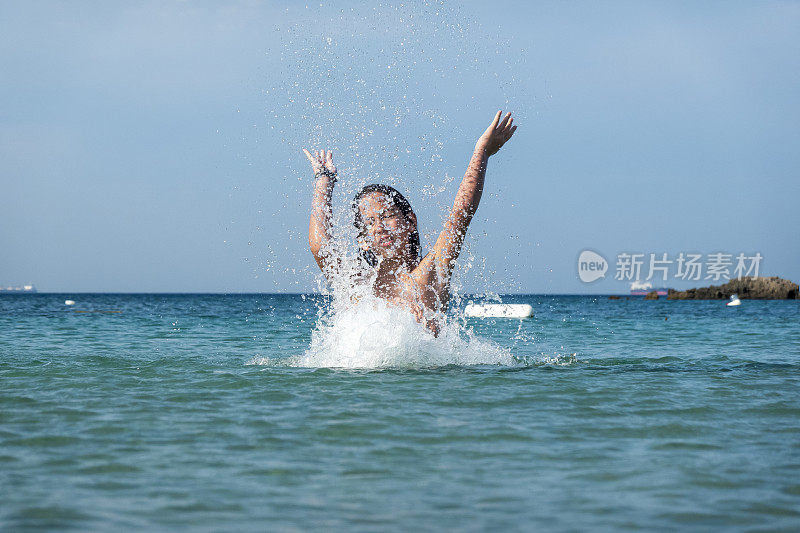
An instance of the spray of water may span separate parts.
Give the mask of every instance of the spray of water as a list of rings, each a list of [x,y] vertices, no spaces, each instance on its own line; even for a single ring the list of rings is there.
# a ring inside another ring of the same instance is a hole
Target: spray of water
[[[335,12],[326,6],[300,13],[294,26],[286,29],[285,46],[280,50],[281,72],[273,73],[265,94],[269,127],[278,131],[287,148],[286,156],[298,162],[296,176],[282,178],[286,202],[274,218],[285,225],[285,212],[308,211],[312,182],[300,148],[333,150],[340,177],[334,193],[332,235],[340,261],[328,287],[317,274],[318,290],[332,295],[330,308],[321,310],[309,349],[303,354],[281,362],[293,366],[363,368],[489,364],[516,365],[511,353],[466,331],[458,318],[439,316],[440,332],[436,337],[422,327],[410,312],[375,297],[356,260],[356,233],[349,201],[365,183],[384,183],[398,188],[410,201],[419,219],[423,250],[428,249],[440,231],[476,136],[480,133],[466,117],[474,116],[477,103],[485,102],[488,113],[511,104],[507,94],[514,81],[502,39],[486,35],[479,25],[465,20],[457,9],[436,1],[342,9]],[[453,280],[453,305],[459,306],[460,280],[469,268],[483,269],[466,244]],[[293,264],[307,264],[306,224],[296,224],[285,230],[303,253]],[[299,284],[311,271],[297,272]]]
[[[353,305],[344,306],[341,310],[334,308],[332,313],[319,322],[312,336],[311,347],[303,354],[286,361],[289,366],[356,368],[422,368],[452,365],[467,365],[486,364],[513,365],[517,363],[510,353],[494,344],[474,337],[465,337],[455,322],[449,322],[441,329],[438,337],[425,330],[407,310],[391,306],[379,298],[368,297]]]

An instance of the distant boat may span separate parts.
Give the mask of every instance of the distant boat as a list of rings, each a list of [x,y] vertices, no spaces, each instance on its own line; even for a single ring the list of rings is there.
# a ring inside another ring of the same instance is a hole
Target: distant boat
[[[8,286],[4,287],[0,286],[0,292],[25,293],[37,293],[35,286],[31,284],[27,285],[21,286]]]
[[[726,303],[726,306],[737,306],[741,305],[741,301],[736,293],[730,296],[730,301]]]
[[[630,288],[630,295],[635,296],[645,296],[654,290],[656,290],[659,296],[667,296],[670,288],[661,287],[654,289],[650,282],[642,282],[636,281],[631,283]]]

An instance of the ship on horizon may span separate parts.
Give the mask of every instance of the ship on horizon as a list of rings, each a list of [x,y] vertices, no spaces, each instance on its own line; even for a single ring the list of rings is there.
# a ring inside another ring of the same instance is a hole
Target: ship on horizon
[[[667,296],[668,292],[671,288],[662,287],[654,288],[650,282],[639,282],[638,280],[631,283],[630,288],[630,296],[645,296],[651,292],[655,290],[659,296]]]
[[[27,284],[29,285],[17,286],[0,286],[0,292],[25,293],[37,293],[37,290],[33,284]]]

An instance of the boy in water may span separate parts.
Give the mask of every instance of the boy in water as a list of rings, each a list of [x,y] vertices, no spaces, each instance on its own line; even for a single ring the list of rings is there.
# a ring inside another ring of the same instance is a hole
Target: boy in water
[[[374,272],[373,291],[375,295],[395,305],[409,309],[416,318],[435,334],[439,333],[436,314],[446,311],[450,296],[450,280],[469,225],[480,201],[488,161],[512,136],[516,130],[510,112],[501,119],[502,111],[498,111],[492,122],[478,140],[467,170],[461,183],[452,209],[432,250],[420,259],[420,243],[416,217],[407,200],[394,188],[384,185],[369,185],[363,188],[354,199],[355,224],[359,232],[360,257]],[[311,251],[322,272],[329,280],[337,274],[338,258],[333,256],[331,244],[331,196],[337,177],[331,151],[304,151],[311,164],[316,178],[309,229],[309,242]]]

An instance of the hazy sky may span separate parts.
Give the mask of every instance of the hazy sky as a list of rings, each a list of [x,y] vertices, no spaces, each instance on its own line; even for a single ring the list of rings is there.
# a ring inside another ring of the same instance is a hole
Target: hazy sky
[[[366,181],[386,181],[406,192],[419,217],[424,246],[436,236],[477,138],[497,109],[511,109],[520,127],[513,140],[490,162],[484,198],[470,232],[461,282],[465,289],[504,292],[625,292],[628,283],[612,279],[618,253],[762,254],[761,273],[800,281],[798,194],[800,190],[800,4],[793,2],[466,2],[451,3],[275,2],[63,2],[10,1],[0,7],[0,285],[35,283],[40,291],[203,292],[313,291],[319,278],[306,239],[312,176],[300,148],[330,147],[342,172],[335,206],[342,224],[349,224],[348,199]],[[611,264],[605,279],[587,285],[579,281],[575,261],[584,248],[601,253]],[[674,280],[674,266],[666,286],[687,287],[712,283]]]

